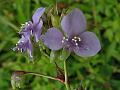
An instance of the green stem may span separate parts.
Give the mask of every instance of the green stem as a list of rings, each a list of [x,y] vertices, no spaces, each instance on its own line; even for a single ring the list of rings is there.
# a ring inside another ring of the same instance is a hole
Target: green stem
[[[70,90],[70,87],[68,83],[68,76],[67,71],[66,60],[64,60],[64,66],[65,78],[65,85],[67,90]]]
[[[60,80],[60,79],[49,76],[37,73],[31,72],[27,72],[27,74],[29,74],[42,77],[45,78],[54,80],[59,81],[62,83],[64,82]]]

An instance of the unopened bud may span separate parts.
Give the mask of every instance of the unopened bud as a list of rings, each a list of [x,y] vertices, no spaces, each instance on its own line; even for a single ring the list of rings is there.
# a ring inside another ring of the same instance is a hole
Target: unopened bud
[[[16,71],[14,72],[13,73],[11,77],[11,84],[13,89],[20,88],[21,86],[22,76],[27,73],[24,71]]]

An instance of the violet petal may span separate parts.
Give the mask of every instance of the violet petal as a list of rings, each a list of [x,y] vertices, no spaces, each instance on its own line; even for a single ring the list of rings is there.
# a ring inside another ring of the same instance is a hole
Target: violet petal
[[[91,32],[87,32],[89,31],[85,32],[80,35],[81,41],[82,42],[80,42],[78,47],[74,48],[74,52],[78,55],[84,57],[94,56],[96,54],[100,51],[101,47],[99,40],[95,34]]]
[[[21,35],[24,35],[24,37],[30,38],[31,31],[33,28],[33,23],[30,21],[26,22],[21,28],[22,30],[20,32]]]
[[[38,23],[40,18],[45,11],[45,8],[42,7],[37,9],[32,17],[33,23],[36,24]]]
[[[35,38],[35,41],[38,42],[40,38],[42,30],[43,29],[41,29],[43,25],[43,21],[41,19],[40,22],[37,24],[36,25],[33,30],[33,34]]]
[[[33,53],[33,49],[31,41],[29,40],[28,48],[27,51],[29,54],[30,58],[33,58],[32,51]]]
[[[32,44],[29,38],[28,38],[24,36],[22,36],[22,37],[18,42],[17,46],[16,46],[18,51],[19,49],[22,53],[23,52],[27,51],[30,57],[32,57]]]
[[[43,38],[44,44],[49,48],[53,50],[58,50],[62,48],[62,42],[63,34],[57,29],[53,27],[53,28],[48,29],[48,31],[46,32],[44,37]]]
[[[85,31],[86,27],[86,20],[84,15],[81,10],[77,9],[74,9],[72,12],[63,17],[62,22],[61,20],[61,24],[62,28],[67,35],[69,36],[73,35],[71,36],[75,35],[79,35],[81,32]]]

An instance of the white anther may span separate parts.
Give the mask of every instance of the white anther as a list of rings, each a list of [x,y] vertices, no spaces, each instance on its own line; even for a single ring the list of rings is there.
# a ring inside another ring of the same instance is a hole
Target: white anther
[[[81,38],[78,38],[79,41],[81,41]]]
[[[77,39],[76,35],[74,38]]]
[[[78,43],[75,43],[76,46],[78,46]]]
[[[65,37],[62,38],[65,39]]]
[[[62,40],[62,43],[64,43],[64,40]]]
[[[68,41],[68,39],[64,39],[67,41]]]
[[[24,23],[27,25],[28,23],[29,22]]]
[[[28,23],[27,25],[29,26],[31,24]]]
[[[77,42],[77,40],[73,40],[76,42]]]
[[[75,39],[72,39],[73,42]]]
[[[20,41],[23,43],[25,41]]]

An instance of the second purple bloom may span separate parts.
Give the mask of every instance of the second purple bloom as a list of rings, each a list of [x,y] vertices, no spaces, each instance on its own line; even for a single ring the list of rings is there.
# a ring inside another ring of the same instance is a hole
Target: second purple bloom
[[[100,52],[101,46],[99,40],[96,35],[92,32],[86,31],[86,21],[85,17],[82,12],[78,9],[74,9],[72,12],[63,17],[63,18],[61,22],[62,29],[65,34],[65,37],[64,35],[61,31],[54,27],[49,29],[48,30],[45,34],[43,38],[44,44],[49,48],[53,50],[58,50],[62,48],[64,48],[70,51],[70,52],[74,52],[78,55],[84,57],[92,56],[98,53],[99,50]]]
[[[31,59],[33,56],[32,54],[33,48],[31,40],[31,36],[34,36],[35,42],[38,42],[40,38],[42,30],[43,22],[41,18],[40,18],[43,14],[45,12],[45,8],[42,7],[37,9],[32,17],[32,21],[29,21],[22,25],[20,35],[21,33],[21,38],[16,45],[16,47],[12,49],[19,50],[22,52],[26,52],[27,51]]]

